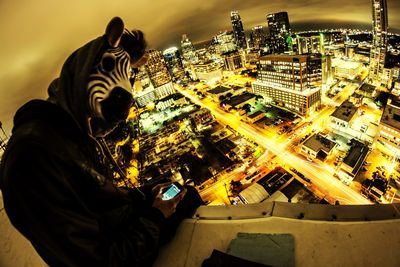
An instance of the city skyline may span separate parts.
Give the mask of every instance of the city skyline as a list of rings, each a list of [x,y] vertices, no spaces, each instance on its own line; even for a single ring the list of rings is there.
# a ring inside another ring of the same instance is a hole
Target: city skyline
[[[173,46],[178,46],[182,35],[186,33],[193,43],[208,39],[222,30],[231,30],[232,26],[229,15],[232,10],[237,10],[241,16],[245,31],[260,24],[266,27],[266,14],[287,10],[293,30],[327,28],[330,24],[332,28],[347,26],[371,30],[371,18],[370,1],[356,0],[341,5],[336,1],[320,1],[312,0],[295,3],[291,1],[270,3],[257,1],[228,1],[222,5],[220,1],[194,2],[189,6],[180,0],[165,2],[153,1],[151,5],[135,1],[120,2],[115,4],[87,1],[83,3],[77,1],[57,2],[43,0],[35,2],[16,3],[4,0],[0,5],[3,49],[0,55],[2,59],[1,66],[0,82],[2,86],[0,93],[1,118],[7,131],[11,131],[11,120],[17,108],[29,99],[46,97],[47,85],[57,76],[66,57],[75,49],[91,39],[102,34],[105,21],[116,15],[123,17],[128,28],[139,28],[144,31],[151,47],[163,49]],[[400,2],[393,0],[388,0],[389,31],[400,32],[400,18],[395,16],[400,10]],[[170,8],[176,6],[181,8]]]

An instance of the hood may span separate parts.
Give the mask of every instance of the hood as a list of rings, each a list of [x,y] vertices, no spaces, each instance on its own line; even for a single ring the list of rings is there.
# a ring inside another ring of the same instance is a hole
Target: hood
[[[72,116],[81,129],[86,132],[88,131],[88,126],[89,110],[87,100],[87,81],[89,76],[98,57],[103,54],[107,47],[107,41],[104,35],[84,45],[84,46],[77,50],[67,59],[62,68],[60,76],[56,83],[53,81],[49,88],[49,92],[50,100],[53,100],[61,107]]]
[[[72,134],[82,136],[82,132],[80,128],[76,126],[76,121],[63,109],[57,105],[48,101],[40,100],[32,100],[20,107],[17,111],[14,117],[14,126],[12,131],[13,135],[19,128],[28,126],[30,129],[29,123],[36,121],[40,121],[58,128],[63,132],[68,132]]]

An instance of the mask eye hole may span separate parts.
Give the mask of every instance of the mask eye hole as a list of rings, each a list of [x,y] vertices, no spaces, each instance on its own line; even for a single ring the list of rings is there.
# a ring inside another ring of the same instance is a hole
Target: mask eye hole
[[[102,59],[101,66],[104,71],[109,72],[113,71],[115,66],[115,58],[113,56],[109,55],[105,55]]]

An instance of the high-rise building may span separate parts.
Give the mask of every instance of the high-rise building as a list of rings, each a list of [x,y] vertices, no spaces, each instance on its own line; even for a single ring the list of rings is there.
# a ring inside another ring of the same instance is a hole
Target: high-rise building
[[[168,69],[171,76],[172,76],[173,80],[181,80],[185,78],[185,74],[180,54],[179,50],[175,47],[171,47],[163,51],[163,55]]]
[[[185,33],[184,35],[183,33],[181,43],[181,48],[182,52],[183,60],[184,65],[196,64],[197,63],[199,59],[195,49],[192,43]]]
[[[296,36],[297,46],[297,50],[299,54],[324,54],[325,52],[323,35],[321,34],[322,35],[306,36]]]
[[[393,156],[400,157],[400,103],[398,99],[389,99],[385,109],[382,116],[379,127],[379,135],[378,140],[381,144],[384,143],[386,148],[390,151]]]
[[[222,56],[224,60],[224,64],[225,70],[232,71],[234,71],[243,67],[244,66],[242,58],[239,52],[238,51],[234,51],[222,55]]]
[[[322,55],[322,59],[321,57],[322,63],[322,80],[323,84],[329,84],[333,81],[333,77],[332,60],[332,56],[330,55]]]
[[[218,34],[218,35],[213,38],[216,48],[218,54],[228,53],[229,52],[237,50],[236,42],[234,37],[234,33],[233,32],[225,31]]]
[[[260,58],[258,66],[258,75],[257,79],[252,85],[252,89],[254,93],[263,95],[271,99],[277,103],[289,109],[302,116],[307,116],[313,111],[319,108],[321,101],[322,71],[321,60],[319,56],[300,55],[269,55]]]
[[[250,34],[250,42],[249,46],[252,48],[257,49],[259,49],[264,46],[265,38],[265,33],[262,25],[258,25],[254,27],[253,27]]]
[[[135,83],[135,98],[138,105],[142,107],[146,105],[151,102],[153,102],[167,96],[175,93],[175,89],[173,87],[172,81],[162,54],[161,51],[154,50],[150,50],[148,54],[149,54],[149,58],[145,66],[141,68],[137,76],[137,80],[140,81],[140,86],[137,87]]]
[[[381,75],[383,74],[386,54],[387,48],[387,31],[388,27],[387,4],[387,0],[371,0],[372,6],[372,34],[373,38],[370,56],[369,78],[371,82],[378,83],[381,79]]]
[[[154,50],[150,50],[148,54],[149,56],[148,60],[145,67],[151,81],[154,87],[156,88],[165,84],[171,82],[171,77],[169,73],[163,56],[161,52],[162,51]]]
[[[286,39],[290,32],[290,27],[289,20],[287,12],[280,12],[267,15],[267,21],[269,29],[270,38],[269,39],[269,45],[271,53],[281,53],[285,51],[287,47]]]
[[[241,18],[238,12],[239,11],[231,11],[231,19],[233,30],[234,37],[237,45],[240,48],[244,49],[247,47],[246,42],[246,38],[242,23]]]

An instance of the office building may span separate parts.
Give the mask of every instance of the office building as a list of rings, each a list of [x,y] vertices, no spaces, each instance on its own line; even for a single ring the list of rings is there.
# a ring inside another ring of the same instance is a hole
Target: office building
[[[163,54],[168,70],[174,81],[181,80],[185,79],[185,73],[182,62],[179,50],[175,47],[171,47],[163,51]]]
[[[321,59],[322,61],[322,83],[325,84],[330,84],[333,80],[333,75],[332,60],[332,56],[330,55],[323,55]]]
[[[143,86],[147,85],[145,84],[146,80],[142,80],[142,90],[135,93],[134,97],[135,97],[137,104],[141,107],[143,107],[150,103],[176,93],[174,88],[172,82],[169,82],[159,86],[155,88],[152,84],[148,85],[149,86],[143,87]]]
[[[243,67],[244,66],[242,58],[239,52],[237,51],[234,51],[223,54],[222,56],[224,60],[224,66],[225,70],[232,71],[234,71]]]
[[[210,60],[208,61],[192,65],[192,71],[194,74],[196,79],[203,81],[212,83],[213,82],[219,81],[222,77],[222,67],[217,63],[214,61]]]
[[[154,89],[152,86],[141,91],[135,95],[135,98],[137,103],[140,107],[144,107],[145,106],[149,103],[153,102],[157,99],[155,95]]]
[[[249,46],[252,48],[256,49],[260,49],[264,46],[265,42],[265,33],[263,27],[264,26],[258,25],[251,29],[250,37],[250,41]]]
[[[153,84],[154,88],[156,88],[168,83],[171,82],[171,76],[169,72],[163,56],[161,52],[162,51],[154,50],[150,50],[148,53],[149,57],[145,67],[150,79],[152,84]]]
[[[334,66],[333,65],[334,71],[334,73],[336,77],[351,79],[355,79],[357,75],[361,73],[362,68],[363,64],[358,62],[351,61],[337,60]]]
[[[233,33],[236,43],[237,47],[242,49],[246,49],[247,47],[246,42],[246,38],[242,23],[241,18],[238,12],[239,11],[232,11],[231,14],[231,19],[233,31]]]
[[[135,88],[136,93],[135,94],[136,101],[138,105],[142,107],[150,103],[165,97],[171,94],[175,93],[172,82],[171,76],[169,72],[162,53],[156,50],[151,50],[147,53],[149,54],[149,58],[143,70],[140,71],[137,78],[140,82],[141,88]]]
[[[197,63],[199,59],[195,49],[192,43],[185,33],[182,35],[181,46],[183,61],[184,65],[195,64]]]
[[[213,38],[214,39],[213,41],[215,44],[216,49],[216,53],[221,54],[222,54],[237,50],[236,42],[234,37],[234,33],[232,32],[225,31],[218,34],[218,35]]]
[[[297,50],[299,54],[324,54],[325,52],[324,42],[324,38],[322,34],[321,35],[307,36],[296,36],[296,38]]]
[[[277,13],[267,14],[267,21],[269,30],[270,38],[269,46],[272,53],[281,53],[287,50],[287,46],[286,39],[290,32],[290,27],[289,20],[287,12],[281,12]]]
[[[321,60],[320,56],[298,55],[269,55],[261,57],[258,66],[258,75],[257,79],[252,85],[252,90],[255,94],[259,94],[267,97],[290,110],[302,116],[306,116],[320,107],[321,101],[322,71]]]
[[[380,122],[379,128],[380,132],[378,139],[379,142],[384,144],[384,145],[391,154],[395,156],[400,156],[400,101],[396,99],[389,99]]]
[[[379,84],[381,80],[384,70],[385,61],[387,48],[387,31],[388,27],[387,4],[387,0],[371,0],[372,6],[372,37],[373,37],[371,50],[370,57],[369,78],[372,83]]]

